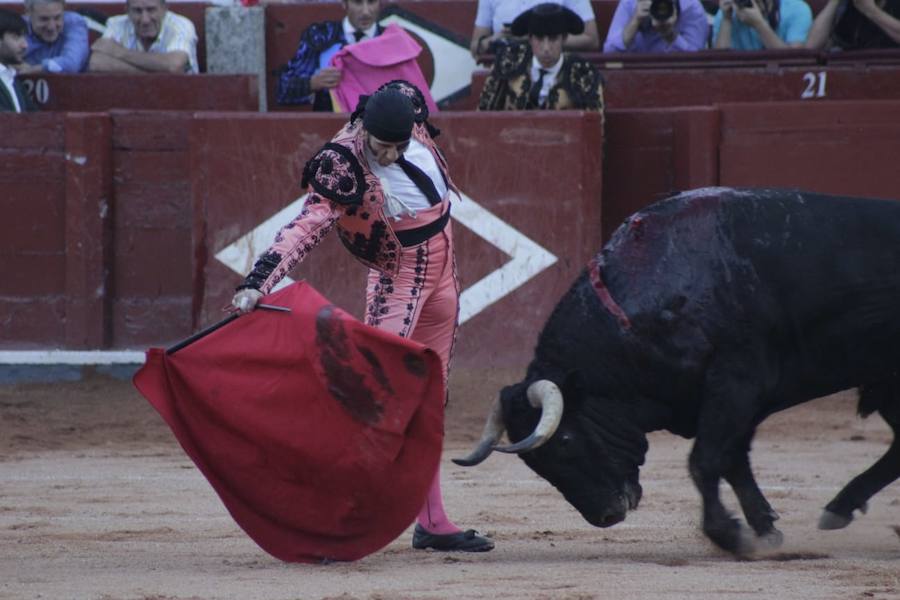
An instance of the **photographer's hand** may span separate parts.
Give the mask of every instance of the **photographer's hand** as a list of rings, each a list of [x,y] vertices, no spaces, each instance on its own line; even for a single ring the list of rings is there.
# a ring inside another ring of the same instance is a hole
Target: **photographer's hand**
[[[635,11],[622,30],[621,36],[624,49],[628,49],[631,45],[642,23],[650,19],[649,15],[651,0],[637,0],[635,7]]]
[[[634,14],[633,19],[640,21],[650,16],[650,9],[652,0],[637,0],[636,5],[636,9]]]
[[[720,49],[732,49],[732,29],[733,21],[732,16],[734,13],[734,4],[733,0],[720,0],[720,9],[722,12],[722,17],[717,35],[713,43],[713,48]]]
[[[758,29],[761,23],[767,23],[759,7],[756,0],[750,0],[750,5],[745,7],[737,6],[737,19],[744,24]]]
[[[778,34],[769,23],[768,18],[768,12],[764,13],[761,7],[762,0],[750,0],[751,7],[737,7],[737,18],[743,23],[755,29],[764,48],[769,49],[776,49],[787,48],[788,44],[780,38]]]
[[[730,21],[732,17],[734,10],[734,0],[720,0],[719,6],[723,16],[723,21]]]

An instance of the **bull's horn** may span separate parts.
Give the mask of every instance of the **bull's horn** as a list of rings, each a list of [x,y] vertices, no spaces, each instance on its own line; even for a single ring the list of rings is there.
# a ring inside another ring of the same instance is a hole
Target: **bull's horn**
[[[526,438],[510,446],[496,447],[494,449],[501,452],[510,453],[520,453],[540,447],[552,436],[560,424],[564,407],[562,394],[557,385],[550,380],[537,380],[527,388],[527,396],[533,407],[542,409],[541,417],[534,431]]]
[[[453,462],[461,466],[473,466],[478,464],[487,458],[495,448],[505,430],[505,426],[502,419],[502,410],[499,398],[497,398],[492,405],[491,410],[486,421],[482,435],[477,447],[467,457],[460,459],[452,459]]]

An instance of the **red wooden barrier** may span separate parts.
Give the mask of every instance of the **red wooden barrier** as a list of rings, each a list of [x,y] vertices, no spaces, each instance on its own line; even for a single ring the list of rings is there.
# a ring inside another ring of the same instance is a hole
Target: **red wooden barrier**
[[[603,70],[606,106],[610,109],[645,108],[687,106],[707,106],[719,103],[752,101],[763,102],[806,100],[837,100],[900,99],[900,66],[878,65],[861,69],[840,65],[830,66],[784,67],[774,69],[746,66],[734,69],[703,69],[699,68],[666,70],[619,69]],[[480,70],[473,76],[472,95],[452,105],[459,110],[472,110],[477,108],[477,101],[489,72]]]
[[[815,110],[805,103],[759,103],[722,106],[719,179],[725,185],[780,187],[794,187],[820,192],[855,195],[900,200],[900,170],[897,166],[897,157],[900,153],[900,102],[850,102],[816,103]]]
[[[458,361],[519,366],[535,342],[538,327],[561,294],[598,247],[600,228],[600,122],[597,115],[570,112],[535,115],[443,114],[434,121],[444,132],[438,140],[451,166],[451,176],[470,198],[454,207],[454,216],[479,205],[559,258],[557,262],[470,319],[460,331]],[[251,243],[244,236],[303,194],[297,183],[303,165],[313,151],[330,138],[345,119],[332,115],[308,115],[304,120],[280,115],[243,116],[223,122],[223,115],[199,115],[191,134],[192,168],[204,176],[195,182],[195,255],[208,257],[202,268],[195,272],[195,296],[203,299],[198,325],[219,319],[241,277],[214,257],[234,242],[245,248]],[[333,301],[356,315],[362,315],[366,269],[352,260],[333,234],[295,274],[308,280]],[[461,281],[464,289],[510,262],[512,258],[458,221],[453,224]],[[260,234],[263,246],[246,254],[239,271],[248,272],[257,253],[270,243],[275,231]],[[275,219],[283,226],[294,214]],[[489,215],[484,215],[482,224],[489,225]],[[506,273],[509,281],[520,272]],[[509,239],[508,231],[496,235]]]
[[[109,115],[0,115],[0,129],[21,132],[0,141],[0,180],[11,193],[4,208],[17,219],[1,222],[0,309],[12,317],[16,327],[4,327],[1,347],[46,346],[132,348],[169,343],[218,318],[233,289],[257,256],[249,255],[237,274],[224,266],[215,255],[300,195],[297,179],[306,160],[345,122],[343,116],[117,111]],[[460,360],[514,364],[525,360],[540,321],[597,248],[600,230],[601,130],[598,115],[570,112],[527,116],[474,114],[441,115],[435,123],[444,129],[441,144],[451,164],[455,181],[470,196],[454,209],[460,275],[466,288],[503,267],[502,281],[468,302],[470,318],[460,333]],[[361,315],[365,269],[351,259],[333,235],[300,271],[341,306]],[[556,257],[556,262],[528,277],[522,274],[544,254],[528,248],[531,239]],[[266,246],[275,232],[257,235]]]
[[[192,226],[191,197],[191,172],[189,162],[189,136],[191,114],[182,112],[112,113],[113,127],[114,238],[113,242],[112,285],[114,292],[112,307],[112,344],[116,347],[140,347],[180,338],[191,329]]]
[[[888,101],[852,101],[725,104],[714,107],[663,109],[614,110],[607,112],[604,155],[603,235],[606,240],[626,216],[655,200],[681,190],[712,185],[755,187],[787,187],[829,193],[900,199],[900,174],[893,159],[900,150],[900,100]]]
[[[77,74],[45,74],[22,76],[25,86],[41,110],[62,111],[104,111],[114,109],[154,110],[214,110],[259,111],[259,94],[256,75],[201,75],[173,74],[81,73]]]
[[[70,347],[103,347],[108,342],[106,320],[108,314],[107,293],[110,187],[109,117],[105,115],[71,115],[36,114],[32,115],[0,115],[0,190],[0,208],[5,216],[0,230],[0,312],[3,316],[0,337],[2,343],[33,347],[64,345]]]
[[[216,256],[301,194],[297,182],[302,165],[344,119],[336,115],[122,112],[109,115],[75,114],[0,115],[0,207],[9,218],[0,221],[0,347],[136,348],[169,342],[218,317],[240,275],[228,269]],[[440,114],[435,122],[445,130],[441,140],[456,181],[473,200],[458,204],[458,220],[464,207],[483,208],[557,257],[558,261],[480,312],[475,311],[461,330],[459,360],[506,365],[525,359],[545,314],[600,243],[600,184],[603,180],[603,234],[607,236],[627,214],[674,191],[708,185],[780,186],[896,199],[900,178],[893,161],[900,147],[900,100],[721,104],[714,107],[609,110],[602,170],[599,117],[577,113]],[[364,272],[332,238],[298,271],[347,309],[360,314]],[[507,263],[515,252],[484,241],[494,234],[474,231],[494,222],[489,214],[476,212],[478,218],[454,222],[460,271],[465,289]],[[264,248],[273,231],[253,234]],[[238,272],[248,271],[255,256],[248,255]],[[276,226],[292,215],[281,215]]]

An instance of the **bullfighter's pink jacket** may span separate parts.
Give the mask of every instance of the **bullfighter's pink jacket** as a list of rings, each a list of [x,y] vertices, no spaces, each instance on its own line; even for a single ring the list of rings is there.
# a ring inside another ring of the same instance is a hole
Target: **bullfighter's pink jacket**
[[[301,213],[279,231],[272,246],[259,258],[239,289],[254,288],[266,294],[316,247],[335,225],[342,243],[364,265],[390,276],[396,276],[403,249],[384,210],[385,194],[379,179],[369,169],[365,149],[366,137],[361,117],[354,114],[349,123],[305,165],[301,186],[312,188]],[[432,151],[450,191],[459,192],[450,179],[447,165],[430,132],[435,130],[426,122],[427,108],[422,111],[422,104],[414,103],[418,113],[412,136]],[[449,208],[449,201],[446,196],[442,201],[444,214]]]

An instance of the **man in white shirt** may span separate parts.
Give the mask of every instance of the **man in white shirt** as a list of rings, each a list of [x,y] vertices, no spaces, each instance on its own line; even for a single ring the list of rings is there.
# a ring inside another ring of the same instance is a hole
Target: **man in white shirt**
[[[164,0],[128,0],[126,4],[127,14],[112,17],[107,21],[105,34],[93,44],[89,70],[94,71],[197,73],[199,69],[196,55],[197,35],[193,23],[187,18],[168,11]]]
[[[22,64],[28,47],[26,33],[27,27],[25,22],[20,15],[4,9],[0,9],[0,112],[14,112],[19,113],[34,110],[32,103],[16,78],[16,71],[15,67]]]

